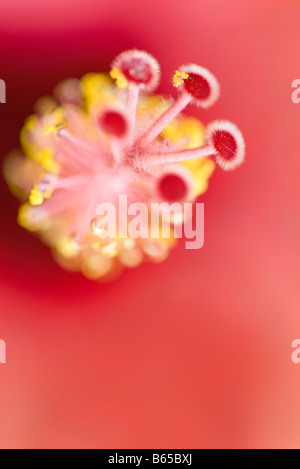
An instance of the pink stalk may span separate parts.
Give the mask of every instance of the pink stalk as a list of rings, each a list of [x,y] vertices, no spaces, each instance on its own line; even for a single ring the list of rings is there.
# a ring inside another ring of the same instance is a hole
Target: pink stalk
[[[165,153],[147,154],[143,162],[143,166],[146,168],[149,166],[155,166],[163,164],[180,162],[183,161],[199,158],[211,156],[215,153],[215,148],[209,145],[206,145],[201,147],[193,149],[171,152]]]
[[[94,148],[80,139],[71,134],[67,129],[62,129],[58,132],[58,136],[61,140],[61,142],[65,143],[65,149],[70,155],[74,159],[83,166],[91,168],[91,162],[98,156]]]
[[[69,229],[69,235],[75,234],[75,239],[79,244],[83,244],[86,233],[90,226],[91,221],[96,215],[97,207],[100,201],[103,197],[103,189],[102,184],[103,180],[103,176],[96,175],[90,183],[88,189],[85,193],[76,212],[73,222]]]
[[[75,240],[81,245],[84,241],[85,236],[90,226],[91,221],[95,216],[98,203],[97,199],[94,197],[92,195],[90,200],[85,202],[81,207],[81,213],[77,213],[75,220],[69,232],[71,236],[76,225],[76,233]],[[76,224],[77,221],[77,226]]]
[[[193,98],[188,93],[183,92],[171,106],[168,110],[163,113],[152,125],[139,139],[137,143],[139,146],[144,147],[151,143],[169,124],[173,119],[177,117],[186,106],[191,102]]]
[[[139,86],[133,83],[131,83],[128,90],[127,107],[129,124],[130,130],[129,129],[130,135],[128,141],[128,146],[131,146],[133,142],[135,126],[135,123],[137,107],[139,94]]]
[[[77,242],[81,243],[84,235],[89,225],[91,219],[94,218],[95,213],[91,212],[96,212],[97,202],[97,190],[100,181],[97,175],[90,183],[88,188],[85,192],[76,211],[73,221],[69,229],[69,234],[70,236],[75,234],[75,238]]]
[[[77,175],[79,176],[72,176],[58,179],[55,184],[54,189],[73,189],[77,188],[78,185],[83,185],[88,183],[89,181],[89,177],[87,174],[86,176],[82,175]]]
[[[65,128],[62,129],[58,131],[58,136],[61,137],[61,136],[64,138],[71,144],[75,147],[85,151],[89,156],[93,156],[95,155],[95,151],[94,147],[77,137],[76,137]]]
[[[46,219],[56,215],[64,211],[69,210],[77,204],[80,199],[80,193],[74,195],[74,191],[71,192],[57,193],[55,191],[51,198],[47,200],[40,206],[34,207],[33,210],[41,214],[41,219]]]
[[[122,147],[120,139],[117,138],[112,135],[110,137],[110,146],[111,150],[115,163],[119,165],[121,163],[122,159]]]

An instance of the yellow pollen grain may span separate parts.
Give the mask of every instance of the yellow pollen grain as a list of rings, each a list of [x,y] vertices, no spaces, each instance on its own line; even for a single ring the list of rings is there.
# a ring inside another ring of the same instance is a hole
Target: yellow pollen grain
[[[173,120],[162,132],[162,136],[168,140],[173,143],[178,143],[188,149],[196,148],[205,144],[205,128],[203,124],[197,119],[192,117],[185,117],[182,119]],[[197,162],[197,168],[199,165]]]
[[[173,80],[173,86],[177,88],[190,76],[187,73],[183,72],[181,72],[177,70],[174,75]]]
[[[212,160],[208,159],[204,159],[204,160],[201,165],[197,168],[196,167],[191,170],[192,173],[194,178],[195,188],[195,195],[198,196],[202,194],[206,191],[208,187],[208,183],[211,176],[214,171],[215,167],[215,162]]]
[[[45,135],[50,135],[52,133],[56,132],[57,127],[56,125],[52,125],[47,127],[46,128],[44,132]]]
[[[24,228],[30,231],[35,231],[35,229],[32,225],[31,227],[30,218],[30,205],[27,203],[26,203],[19,208],[18,216],[17,220],[19,225]]]
[[[105,74],[90,73],[85,75],[81,78],[81,88],[82,92],[83,100],[87,108],[89,108],[97,104],[104,102],[109,102],[115,99],[114,89],[115,87],[113,82],[109,75]]]
[[[34,187],[31,192],[29,196],[29,201],[31,205],[36,206],[42,205],[43,201],[44,203],[44,198],[42,193],[37,189],[39,188]]]
[[[108,257],[99,253],[97,254],[89,255],[84,259],[82,267],[82,271],[85,277],[92,280],[96,280],[103,277],[108,274],[111,269],[113,265],[113,260]]]
[[[46,170],[54,174],[57,174],[59,170],[59,166],[58,162],[54,159],[53,151],[50,149],[44,149],[46,150],[42,150],[39,156],[39,160],[42,165],[45,169]]]
[[[61,254],[64,258],[68,259],[72,259],[76,257],[80,252],[80,248],[78,244],[72,239],[70,238],[62,238],[60,239],[59,239],[56,245],[56,248],[60,255]]]
[[[52,133],[57,133],[57,131],[63,127],[65,127],[67,124],[65,117],[65,112],[63,108],[61,107],[57,107],[54,111],[46,115],[44,119],[44,135],[48,135]]]
[[[110,74],[111,78],[112,78],[117,81],[116,82],[116,83],[119,88],[126,88],[128,83],[125,77],[121,71],[119,69],[115,68],[111,70],[109,74]]]
[[[115,241],[113,241],[111,242],[102,248],[102,253],[107,256],[112,258],[113,257],[117,256],[119,251],[118,247],[118,243]]]
[[[47,126],[44,131],[44,135],[51,135],[49,134],[53,133],[57,134],[58,131],[66,126],[65,124],[61,123],[53,125],[51,125]]]

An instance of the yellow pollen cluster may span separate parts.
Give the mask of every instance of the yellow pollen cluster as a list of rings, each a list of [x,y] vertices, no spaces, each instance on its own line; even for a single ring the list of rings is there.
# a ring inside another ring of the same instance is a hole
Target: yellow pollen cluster
[[[60,167],[58,163],[55,159],[53,153],[54,152],[50,149],[47,149],[43,150],[39,153],[37,153],[38,157],[38,160],[46,171],[48,171],[53,174],[57,174],[59,171]]]
[[[42,193],[41,192],[38,188],[34,187],[31,192],[29,196],[29,201],[31,205],[36,206],[42,205],[43,201],[44,203],[44,198]]]
[[[188,74],[184,72],[176,71],[173,77],[173,86],[177,88],[190,76]]]
[[[117,68],[113,68],[110,72],[110,77],[117,81],[116,82],[116,83],[119,88],[126,88],[128,83],[125,77],[122,72],[118,69]]]

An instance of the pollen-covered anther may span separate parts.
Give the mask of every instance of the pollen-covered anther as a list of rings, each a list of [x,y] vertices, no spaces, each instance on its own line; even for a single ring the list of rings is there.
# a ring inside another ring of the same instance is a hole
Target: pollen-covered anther
[[[57,242],[56,247],[57,251],[64,257],[68,259],[70,259],[74,258],[79,254],[82,247],[80,245],[73,235],[69,237],[63,238],[62,238]]]
[[[220,91],[219,83],[213,74],[205,68],[194,64],[190,64],[181,66],[175,74],[174,79],[177,75],[183,78],[180,83],[176,86],[177,80],[174,85],[183,93],[187,93],[191,96],[193,104],[203,108],[207,108],[213,105],[219,97]]]
[[[185,202],[191,199],[193,195],[193,191],[194,187],[193,180],[190,173],[184,166],[178,165],[171,165],[162,170],[162,171],[158,176],[156,182],[156,187],[159,198],[167,202]]]
[[[232,170],[234,169],[243,163],[245,155],[245,143],[242,134],[235,124],[227,121],[216,121],[207,126],[207,144],[214,149],[215,157],[217,163],[223,170]]]
[[[54,134],[57,136],[59,136],[60,131],[66,128],[67,128],[67,123],[63,122],[53,125],[50,125],[46,127],[44,133],[45,135],[49,135],[53,133]]]
[[[90,227],[94,235],[101,239],[102,239],[106,238],[105,227],[105,220],[104,222],[102,217],[100,217],[97,216],[93,219],[92,219]]]
[[[122,88],[127,88],[128,84],[128,82],[126,79],[126,78],[120,70],[116,68],[113,68],[109,73],[110,77],[114,80],[115,80],[117,87]]]
[[[29,196],[29,203],[33,206],[38,206],[43,204],[44,200],[44,196],[42,192],[40,191],[38,187],[34,187],[31,192]]]
[[[53,190],[55,189],[55,185],[57,181],[57,177],[55,175],[51,173],[47,173],[44,177],[44,178],[39,181],[37,185],[38,190],[44,195],[44,198],[49,198],[52,194]]]
[[[149,92],[154,90],[158,85],[160,78],[160,68],[158,63],[154,57],[148,53],[133,49],[135,50],[129,50],[122,53],[116,57],[112,64],[112,69],[115,76],[118,76],[119,71],[129,84],[135,84],[142,90]]]
[[[183,72],[181,72],[177,70],[174,75],[173,78],[173,86],[177,88],[181,85],[183,84],[184,80],[185,80],[190,76],[187,73]]]

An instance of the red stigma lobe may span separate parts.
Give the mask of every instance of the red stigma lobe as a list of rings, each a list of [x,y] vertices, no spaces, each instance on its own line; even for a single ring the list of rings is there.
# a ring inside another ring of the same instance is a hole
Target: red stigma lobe
[[[126,59],[122,65],[121,70],[124,75],[128,81],[133,81],[139,84],[148,84],[152,80],[153,76],[151,66],[141,58],[133,57],[133,58]]]
[[[216,150],[221,156],[227,160],[231,160],[235,155],[237,150],[237,144],[235,139],[229,132],[222,130],[216,130],[213,135],[212,138],[213,144]]]
[[[187,92],[191,94],[194,98],[201,100],[204,100],[208,98],[211,92],[211,89],[209,84],[207,80],[203,77],[193,73],[189,73],[188,77],[184,82],[185,87]]]
[[[171,202],[179,201],[185,198],[188,192],[188,188],[186,183],[183,178],[176,174],[166,174],[161,180],[159,184],[159,190],[164,199]]]
[[[103,129],[105,131],[119,138],[121,138],[126,134],[127,130],[127,124],[123,116],[119,113],[115,111],[107,111],[101,116],[100,121],[100,125]]]

